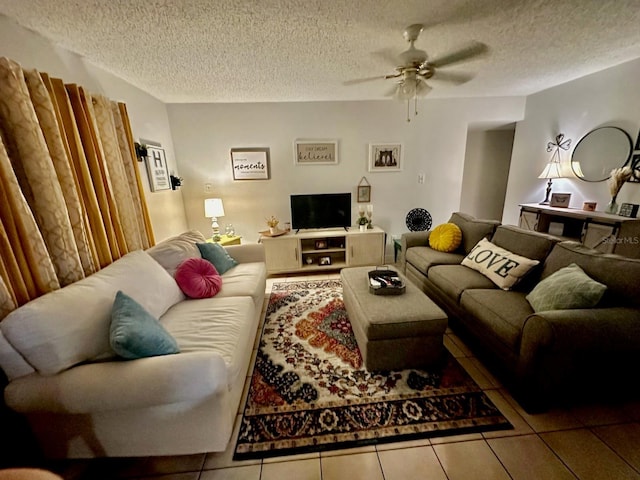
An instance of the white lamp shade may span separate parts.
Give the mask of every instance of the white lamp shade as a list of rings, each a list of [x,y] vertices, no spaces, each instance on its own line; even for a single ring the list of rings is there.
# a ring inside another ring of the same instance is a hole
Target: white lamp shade
[[[205,200],[204,204],[205,206],[205,217],[211,218],[216,217],[221,217],[225,215],[222,200],[219,198],[210,198]]]
[[[560,166],[559,162],[552,161],[547,164],[542,172],[538,178],[544,179],[563,178],[563,176],[560,171]]]

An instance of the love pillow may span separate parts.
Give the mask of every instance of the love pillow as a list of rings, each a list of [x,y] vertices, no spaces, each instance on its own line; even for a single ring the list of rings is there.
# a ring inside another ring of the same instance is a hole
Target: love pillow
[[[461,264],[480,272],[498,286],[504,290],[509,290],[529,272],[534,267],[539,264],[539,260],[532,260],[521,256],[495,245],[485,239],[481,239],[463,260]]]
[[[183,261],[178,267],[175,274],[175,279],[178,285],[185,295],[191,298],[209,298],[214,296],[220,291],[222,284],[222,278],[212,263],[202,258],[190,258]]]

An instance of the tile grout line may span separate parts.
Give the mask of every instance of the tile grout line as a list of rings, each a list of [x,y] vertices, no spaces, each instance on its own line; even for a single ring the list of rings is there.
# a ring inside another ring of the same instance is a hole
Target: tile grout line
[[[577,480],[579,477],[577,474],[551,446],[545,440],[540,433],[536,432],[536,434],[543,443],[567,469]],[[545,433],[556,433],[554,432],[542,432]],[[580,430],[578,429],[570,429],[573,430]],[[563,431],[569,431],[568,429]]]
[[[506,466],[491,446],[487,440],[488,439],[484,439],[485,443],[496,459],[500,464],[503,468],[506,473],[511,480],[514,480],[513,477]]]
[[[620,454],[601,437],[597,433],[594,429],[598,427],[589,427],[588,430],[601,442],[618,457],[625,463],[633,470],[640,473],[640,470],[637,469]],[[602,426],[607,426],[606,424]]]

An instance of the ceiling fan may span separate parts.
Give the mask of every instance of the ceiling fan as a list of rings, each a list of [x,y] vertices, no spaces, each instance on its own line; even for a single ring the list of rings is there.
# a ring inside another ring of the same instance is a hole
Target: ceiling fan
[[[391,89],[386,92],[385,96],[394,97],[402,101],[407,101],[407,121],[410,121],[409,112],[409,101],[414,98],[415,112],[417,116],[417,98],[426,96],[433,88],[426,81],[432,79],[446,81],[459,85],[472,79],[474,75],[458,72],[446,72],[441,70],[442,68],[483,55],[488,52],[488,47],[482,43],[474,42],[467,47],[435,59],[430,59],[425,51],[416,48],[414,44],[424,28],[424,24],[413,24],[404,29],[403,36],[410,45],[408,49],[398,55],[397,59],[389,59],[395,64],[400,63],[392,74],[346,81],[343,85],[351,85],[373,80],[386,79],[397,79]]]

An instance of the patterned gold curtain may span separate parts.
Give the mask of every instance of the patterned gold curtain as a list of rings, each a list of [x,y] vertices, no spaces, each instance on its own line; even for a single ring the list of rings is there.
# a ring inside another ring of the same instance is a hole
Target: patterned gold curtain
[[[0,58],[0,247],[2,254],[0,264],[0,319],[19,306],[38,296],[76,281],[111,263],[129,251],[147,248],[155,243],[136,163],[132,136],[126,107],[99,95],[91,96],[81,87],[33,70],[25,71],[16,63],[6,58]]]

